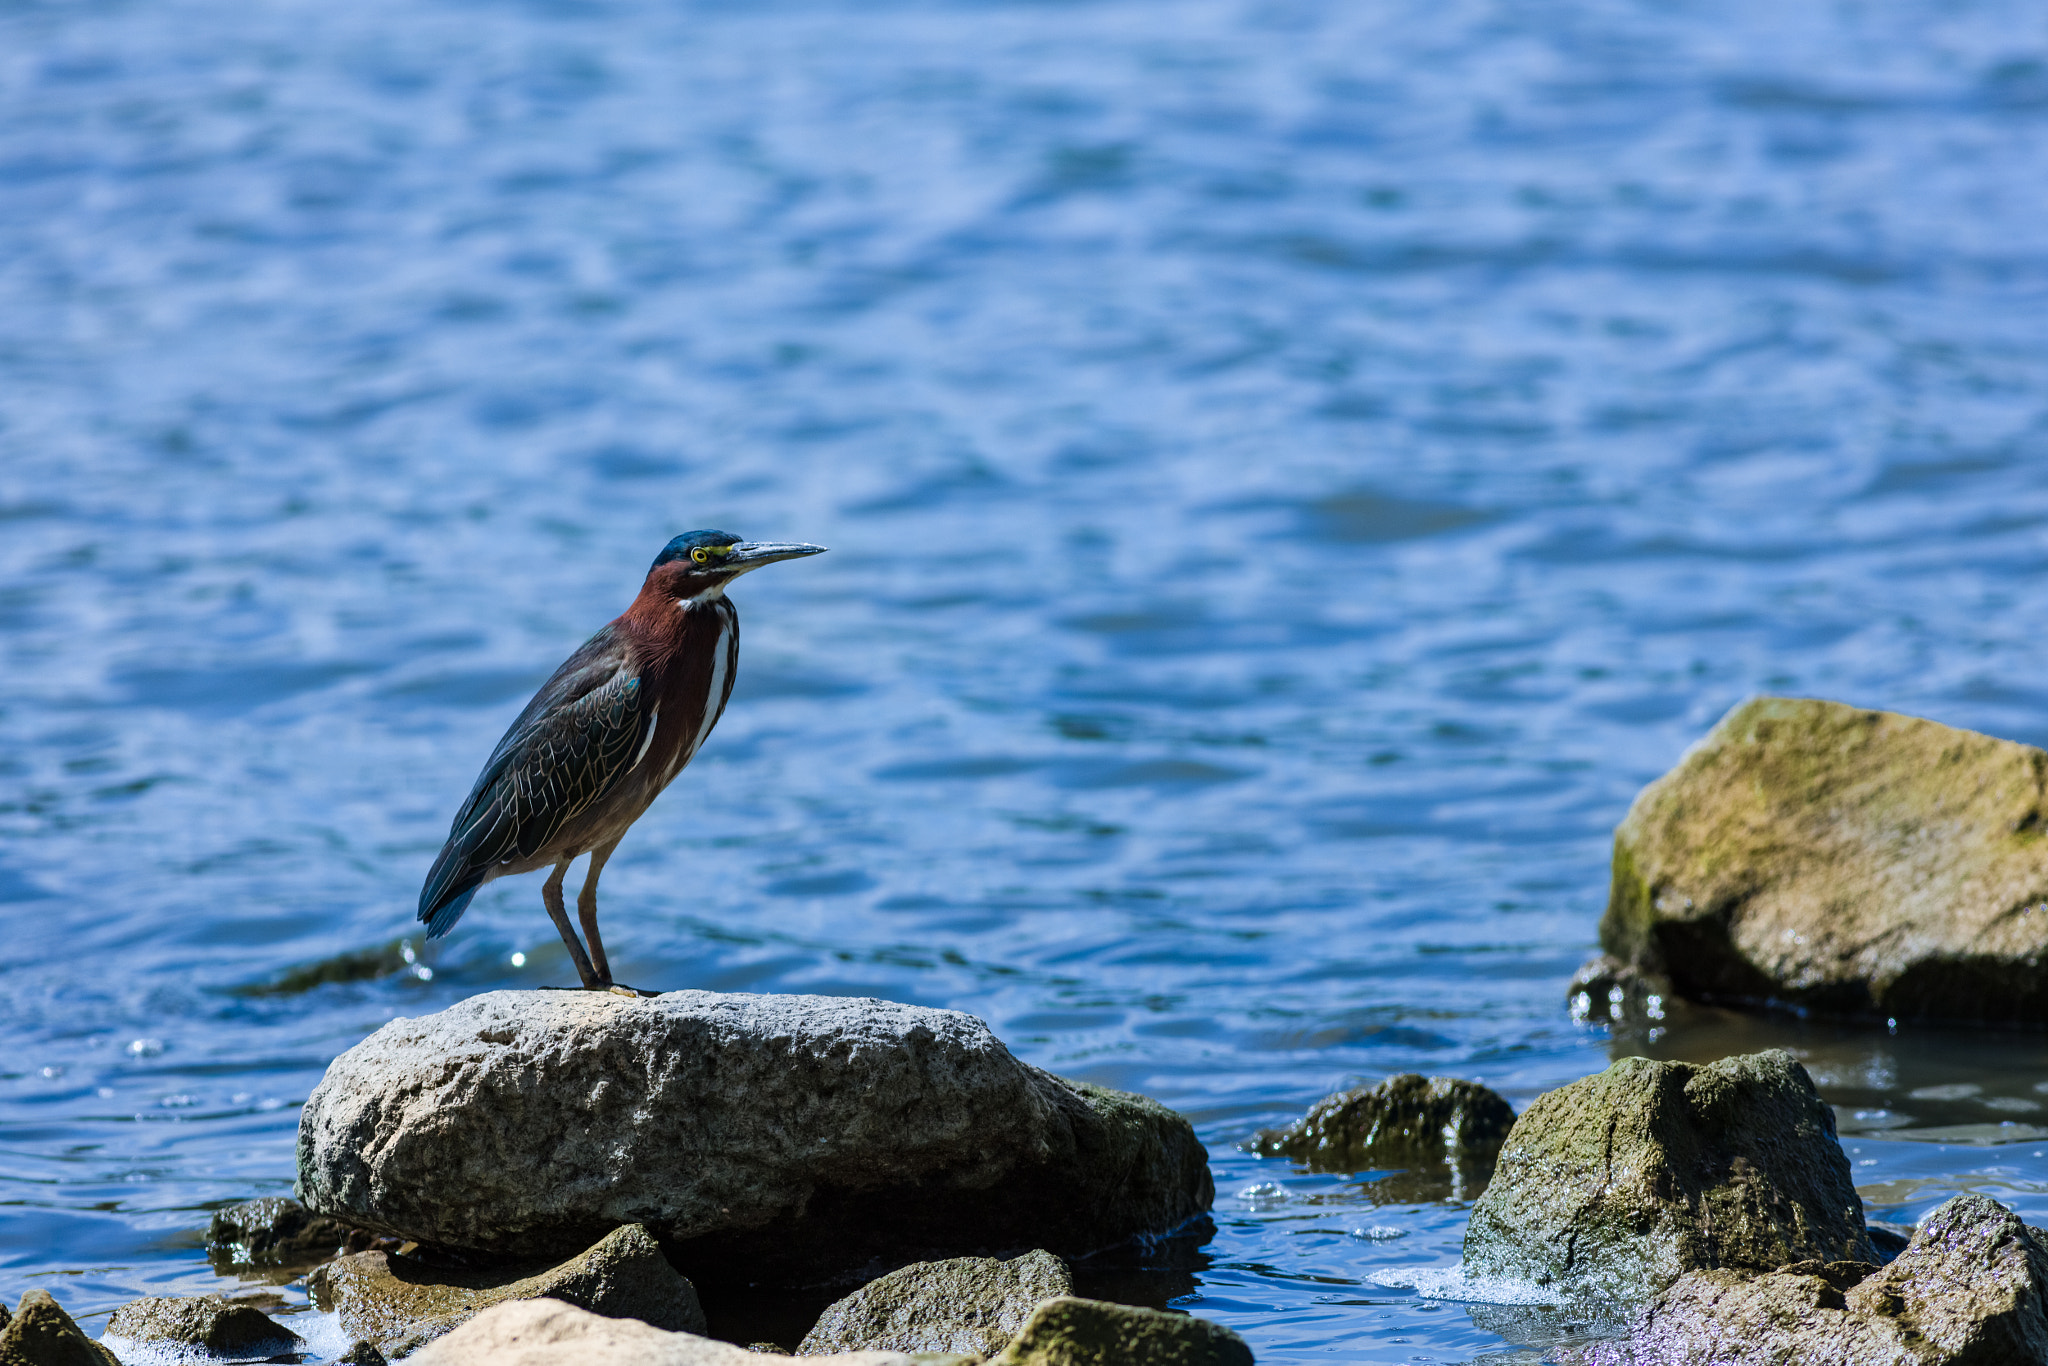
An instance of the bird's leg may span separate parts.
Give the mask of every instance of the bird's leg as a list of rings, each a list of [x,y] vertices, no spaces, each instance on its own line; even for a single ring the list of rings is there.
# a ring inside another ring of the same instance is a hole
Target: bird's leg
[[[569,951],[585,989],[603,989],[609,985],[608,973],[602,977],[593,970],[590,961],[569,920],[564,902],[562,887],[564,876],[571,860],[565,859],[557,864],[543,886],[543,897],[549,914]]]
[[[612,979],[597,923],[596,891],[602,869],[617,846],[618,840],[591,850],[584,883],[579,893],[578,904],[579,919],[598,978],[603,985],[611,986]]]

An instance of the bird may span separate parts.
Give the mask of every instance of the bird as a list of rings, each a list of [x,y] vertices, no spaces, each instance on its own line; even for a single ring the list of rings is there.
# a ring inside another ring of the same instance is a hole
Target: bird
[[[598,928],[596,894],[600,873],[628,829],[698,752],[727,706],[737,669],[738,614],[725,592],[734,579],[766,564],[823,553],[826,547],[804,543],[750,542],[728,532],[706,529],[675,536],[655,558],[633,603],[571,654],[530,700],[492,751],[456,817],[421,890],[417,913],[430,941],[448,935],[481,887],[493,880],[552,867],[542,889],[544,902],[586,989],[638,995],[637,990],[614,983]],[[577,905],[587,950],[566,915],[562,883],[572,861],[590,854]]]

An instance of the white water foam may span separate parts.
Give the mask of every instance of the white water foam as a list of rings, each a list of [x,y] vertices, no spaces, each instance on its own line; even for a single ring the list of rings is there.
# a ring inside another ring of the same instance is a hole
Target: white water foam
[[[1391,1288],[1412,1288],[1425,1299],[1517,1306],[1555,1306],[1565,1303],[1565,1297],[1557,1290],[1529,1282],[1494,1276],[1468,1276],[1461,1262],[1450,1266],[1428,1267],[1398,1267],[1373,1270],[1370,1274],[1373,1281]]]

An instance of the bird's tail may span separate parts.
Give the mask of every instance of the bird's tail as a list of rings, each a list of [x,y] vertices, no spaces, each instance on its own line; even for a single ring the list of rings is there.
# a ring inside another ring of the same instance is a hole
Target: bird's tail
[[[427,939],[432,940],[445,936],[456,924],[482,885],[481,880],[461,890],[435,907],[422,905],[417,918],[428,925]]]

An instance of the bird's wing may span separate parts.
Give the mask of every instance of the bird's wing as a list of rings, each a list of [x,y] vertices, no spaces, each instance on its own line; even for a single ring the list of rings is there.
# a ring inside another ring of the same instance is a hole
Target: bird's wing
[[[419,918],[430,925],[430,938],[445,933],[494,864],[535,855],[569,820],[591,804],[630,769],[655,719],[644,698],[638,668],[624,639],[609,626],[580,648],[544,685],[499,742],[454,821],[448,839],[429,874],[420,898]]]

